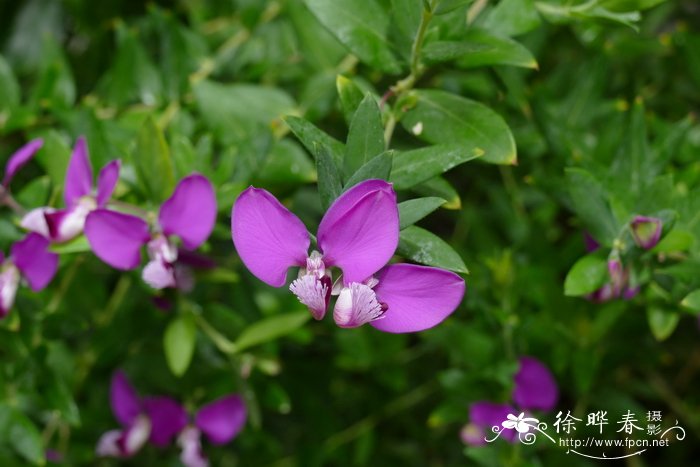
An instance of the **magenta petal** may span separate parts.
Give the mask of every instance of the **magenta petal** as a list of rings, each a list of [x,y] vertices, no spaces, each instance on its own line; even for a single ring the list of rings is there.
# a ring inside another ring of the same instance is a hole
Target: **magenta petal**
[[[5,166],[5,172],[2,185],[7,186],[20,168],[30,161],[38,150],[43,146],[43,139],[34,139],[23,146],[12,155]]]
[[[407,264],[396,264],[385,267],[377,276],[378,285],[374,288],[379,301],[389,306],[383,318],[369,324],[382,331],[394,333],[416,332],[430,328],[440,323],[452,313],[461,302],[465,292],[465,282],[461,277],[452,272],[437,268]]]
[[[56,273],[58,265],[58,255],[47,250],[50,244],[47,239],[37,233],[31,232],[23,239],[13,244],[11,251],[13,261],[24,277],[33,291],[39,291],[46,287]]]
[[[323,259],[326,266],[336,266],[342,269],[345,284],[364,281],[386,264],[395,252],[399,237],[399,218],[395,192],[390,184],[381,180],[368,180],[353,187],[336,200],[322,219],[318,232],[318,244],[323,254]]]
[[[132,269],[138,266],[141,260],[140,247],[150,240],[148,225],[145,221],[138,217],[103,209],[98,209],[90,213],[85,222],[84,231],[94,253],[104,262],[115,268],[125,270]]]
[[[170,443],[174,436],[178,434],[187,424],[188,418],[186,411],[178,402],[171,398],[167,397],[149,397],[144,400],[144,411],[151,422],[151,426],[150,441],[157,446],[164,447]]]
[[[229,442],[241,431],[245,424],[247,415],[247,410],[241,397],[237,395],[230,395],[210,403],[202,407],[197,414],[195,420],[196,425],[209,439],[213,444],[223,444]]]
[[[112,410],[118,422],[123,426],[127,427],[132,424],[141,411],[141,407],[138,395],[130,383],[123,371],[119,370],[114,373],[111,381],[110,392],[110,402]]]
[[[485,436],[491,439],[495,436],[493,429],[495,425],[498,429],[502,429],[502,422],[506,420],[509,414],[517,414],[514,408],[506,404],[499,404],[485,401],[481,401],[470,404],[469,411],[469,417],[470,423],[482,429]],[[509,430],[505,429],[500,437],[512,442],[516,434],[515,430]]]
[[[64,190],[64,200],[67,207],[71,207],[73,203],[82,197],[91,194],[93,183],[93,174],[88,154],[87,144],[84,137],[80,137],[76,142],[67,170],[66,174]]]
[[[159,222],[165,235],[176,235],[181,238],[185,247],[189,249],[195,249],[208,238],[215,224],[217,210],[214,189],[207,178],[198,174],[194,174],[183,179],[179,182],[170,198],[162,204],[159,214]]]
[[[231,223],[233,243],[242,261],[254,275],[271,286],[280,287],[285,283],[287,269],[292,266],[305,266],[310,241],[309,235],[303,223],[277,200],[271,193],[251,186],[240,194],[233,206]]]
[[[113,160],[103,167],[99,172],[97,184],[97,203],[98,207],[103,207],[110,199],[119,178],[121,162],[118,160]]]
[[[546,411],[551,410],[555,406],[558,399],[558,388],[555,380],[549,369],[543,363],[532,357],[524,356],[519,359],[520,367],[514,378],[515,385],[513,395],[513,400],[521,409],[542,410]]]

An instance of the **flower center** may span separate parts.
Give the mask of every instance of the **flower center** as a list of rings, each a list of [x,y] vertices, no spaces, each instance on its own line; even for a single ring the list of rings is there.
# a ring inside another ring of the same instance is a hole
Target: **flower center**
[[[380,302],[377,297],[376,293],[372,289],[378,282],[375,278],[370,278],[364,283],[352,283],[342,289],[336,302],[334,310],[334,319],[337,325],[344,328],[349,328],[358,327],[366,323],[383,318],[388,308],[387,304]]]
[[[148,254],[151,259],[144,268],[142,274],[143,280],[155,289],[160,289],[170,287],[176,287],[177,283],[173,263],[178,259],[178,252],[176,247],[162,234],[156,234],[147,246]]]
[[[301,268],[299,272],[298,278],[291,283],[289,288],[292,293],[296,295],[300,302],[307,306],[315,319],[318,320],[323,319],[330,300],[332,285],[330,272],[326,271],[325,265],[319,252],[313,251],[307,259],[307,264],[306,268]]]

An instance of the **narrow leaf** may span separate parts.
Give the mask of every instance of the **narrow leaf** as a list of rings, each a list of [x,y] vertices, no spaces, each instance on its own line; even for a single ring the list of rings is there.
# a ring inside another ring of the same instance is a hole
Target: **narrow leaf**
[[[362,60],[375,68],[394,75],[401,71],[401,67],[393,52],[387,37],[387,32],[389,28],[389,16],[379,3],[374,0],[345,0],[341,2],[334,0],[306,0],[305,3],[322,24],[341,42]]]
[[[436,145],[398,153],[394,159],[391,181],[400,189],[410,188],[417,184],[443,173],[458,165],[482,156],[484,152],[478,148],[471,148],[456,144],[451,145]]]
[[[253,346],[274,340],[292,332],[301,326],[309,320],[311,316],[309,312],[305,310],[300,312],[289,313],[264,319],[257,322],[244,329],[235,343],[236,348],[239,352]]]
[[[316,158],[316,145],[325,146],[330,153],[336,166],[340,167],[342,163],[345,150],[345,145],[318,128],[310,122],[302,118],[293,116],[285,116],[284,121],[294,134],[309,152]]]
[[[564,287],[565,295],[570,296],[581,296],[593,292],[604,285],[608,277],[608,269],[606,260],[598,255],[592,254],[580,258],[569,271],[566,277]]]
[[[388,180],[391,173],[394,150],[388,150],[371,159],[356,171],[345,184],[345,190],[365,180],[372,179],[381,179]]]
[[[170,151],[162,131],[150,116],[144,123],[139,133],[136,146],[132,156],[141,183],[149,197],[152,201],[160,202],[166,199],[171,193],[175,185],[174,166],[170,155]]]
[[[350,124],[357,109],[364,98],[364,94],[360,88],[350,79],[339,74],[336,79],[336,85],[344,117],[347,123]]]
[[[677,313],[659,308],[653,307],[649,307],[647,310],[647,317],[650,328],[657,341],[662,341],[668,338],[676,328],[680,319],[680,315]]]
[[[432,90],[418,90],[411,95],[416,101],[416,105],[405,113],[401,120],[404,127],[422,140],[437,145],[461,145],[464,151],[469,154],[483,153],[482,161],[499,164],[516,164],[517,156],[514,138],[509,128],[501,116],[482,104],[444,91]]]
[[[686,309],[693,314],[700,314],[700,289],[697,289],[686,296],[681,302],[681,306]]]
[[[172,320],[166,329],[163,338],[163,342],[166,360],[170,369],[174,375],[181,376],[185,373],[191,361],[194,352],[196,341],[196,325],[192,317],[188,315],[183,315]]]
[[[418,198],[402,202],[398,204],[400,220],[400,229],[402,230],[411,225],[417,222],[438,208],[446,202],[444,199],[436,197],[425,197],[423,198]]]
[[[412,260],[425,265],[438,267],[461,273],[468,273],[468,269],[459,255],[452,247],[439,237],[424,229],[414,226],[409,226],[400,232],[400,239],[398,249],[398,253]]]
[[[316,155],[316,165],[318,177],[318,186],[319,194],[323,208],[327,209],[330,205],[342,192],[342,181],[340,173],[335,163],[327,146],[323,145],[318,145],[315,151]]]
[[[343,165],[344,173],[348,176],[355,173],[365,163],[385,150],[384,134],[380,112],[376,102],[370,94],[367,94],[360,104],[351,121],[345,151],[344,163]]]

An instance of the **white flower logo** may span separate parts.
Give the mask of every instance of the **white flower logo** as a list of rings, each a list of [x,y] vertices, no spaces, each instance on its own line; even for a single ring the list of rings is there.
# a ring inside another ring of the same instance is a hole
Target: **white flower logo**
[[[517,417],[512,414],[507,415],[508,420],[502,422],[502,427],[509,429],[516,429],[520,433],[528,433],[531,427],[536,427],[539,421],[534,418],[524,418],[525,413],[521,412]]]

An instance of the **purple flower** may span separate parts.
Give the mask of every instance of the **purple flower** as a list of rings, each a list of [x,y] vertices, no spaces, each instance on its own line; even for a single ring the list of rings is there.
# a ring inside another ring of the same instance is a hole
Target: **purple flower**
[[[32,290],[36,292],[46,287],[56,273],[58,265],[58,255],[48,251],[49,241],[37,233],[29,233],[26,237],[12,245],[10,257],[3,261],[3,256],[0,252],[0,302],[0,318],[4,318],[13,306],[21,277],[25,279]]]
[[[558,399],[558,386],[550,370],[541,362],[533,357],[521,356],[519,360],[519,368],[514,377],[513,401],[520,410],[508,404],[499,404],[486,401],[476,402],[470,405],[469,414],[469,424],[465,425],[461,431],[460,435],[464,443],[474,446],[480,446],[486,444],[484,437],[492,432],[492,427],[502,427],[506,429],[502,434],[503,438],[509,441],[513,441],[517,432],[526,433],[535,419],[525,418],[525,410],[539,410],[548,411],[553,409]]]
[[[183,429],[178,438],[178,443],[182,449],[180,458],[185,467],[208,467],[208,461],[201,448],[201,434],[203,433],[211,443],[219,445],[227,443],[237,436],[244,426],[247,418],[247,410],[241,397],[237,395],[229,395],[201,407],[195,416],[194,425],[189,425]]]
[[[284,285],[288,268],[295,266],[300,268],[298,276],[288,287],[310,311],[315,319],[320,320],[325,316],[332,292],[339,295],[334,311],[334,320],[340,327],[356,327],[366,323],[386,332],[415,332],[433,327],[446,318],[460,303],[464,293],[464,281],[455,274],[441,269],[404,264],[385,266],[398,246],[399,222],[396,195],[391,185],[384,180],[367,180],[349,189],[334,202],[322,218],[317,235],[317,249],[309,253],[310,237],[303,223],[266,190],[250,187],[237,198],[232,211],[232,235],[234,244],[244,264],[259,279],[276,288]],[[333,287],[330,267],[338,267],[342,272],[342,279]]]
[[[179,182],[170,198],[165,201],[160,208],[157,224],[152,231],[146,221],[136,216],[104,209],[97,209],[89,213],[85,223],[85,233],[93,251],[100,259],[115,268],[122,270],[136,269],[141,261],[141,247],[146,244],[149,260],[141,275],[146,283],[157,289],[176,286],[186,288],[191,281],[177,263],[179,252],[173,237],[179,237],[185,250],[194,250],[206,240],[213,229],[216,218],[216,199],[213,187],[206,177],[199,174],[192,174]]]
[[[603,303],[615,299],[622,298],[626,300],[630,300],[636,296],[640,289],[639,285],[630,283],[630,273],[629,269],[624,267],[617,257],[608,260],[608,267],[609,281],[600,288],[586,296],[587,299],[595,303]]]
[[[112,378],[110,393],[110,402],[113,413],[123,429],[109,431],[103,434],[98,443],[96,451],[99,456],[122,457],[130,457],[140,450],[147,441],[159,447],[166,447],[173,439],[187,424],[187,413],[176,401],[168,397],[150,397],[140,398],[122,371],[117,371]]]
[[[661,219],[651,217],[639,216],[635,216],[630,225],[633,237],[638,246],[645,249],[651,249],[659,242],[662,230],[662,223]]]
[[[508,419],[508,415],[515,413],[516,411],[513,407],[507,404],[499,404],[486,401],[480,401],[471,404],[469,408],[469,423],[463,427],[460,433],[460,437],[464,443],[474,446],[482,446],[486,444],[485,437],[493,433],[492,427],[501,427],[502,422]],[[503,438],[509,441],[513,440],[515,436],[515,431],[509,430],[503,432]]]
[[[519,357],[519,369],[514,378],[515,385],[513,393],[513,400],[521,409],[538,410],[548,411],[554,408],[558,399],[558,387],[553,375],[547,367],[540,361],[532,357],[526,356]]]
[[[48,207],[42,207],[31,210],[22,219],[21,224],[24,228],[41,234],[55,242],[63,242],[82,234],[86,218],[90,212],[98,208],[103,208],[110,199],[119,177],[120,167],[120,160],[111,161],[100,170],[96,189],[93,183],[93,171],[89,160],[87,144],[84,138],[80,136],[76,143],[67,169],[64,187],[64,193],[65,209],[56,209]]]
[[[15,152],[9,159],[5,167],[4,177],[2,181],[2,186],[6,188],[9,184],[14,176],[19,170],[21,168],[31,160],[39,149],[43,146],[43,140],[39,138],[30,141]]]

